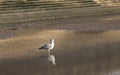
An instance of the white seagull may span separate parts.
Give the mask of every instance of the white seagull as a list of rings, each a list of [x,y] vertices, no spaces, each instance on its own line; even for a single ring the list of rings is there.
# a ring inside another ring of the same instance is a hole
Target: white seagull
[[[53,65],[56,65],[55,60],[55,59],[54,55],[50,55],[49,57],[48,55],[48,61],[52,62]]]
[[[50,57],[50,50],[54,48],[54,39],[51,39],[49,44],[45,44],[45,45],[39,48],[39,49],[43,49],[48,50],[48,54]]]

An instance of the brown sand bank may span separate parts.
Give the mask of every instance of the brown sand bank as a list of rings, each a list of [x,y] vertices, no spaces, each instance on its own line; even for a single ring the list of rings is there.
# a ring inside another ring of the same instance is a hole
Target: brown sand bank
[[[25,29],[51,29],[55,30],[53,29],[62,30],[72,30],[87,31],[102,31],[115,30],[119,30],[120,28],[120,14],[112,14],[110,15],[104,15],[84,16],[78,17],[64,18],[48,20],[40,20],[34,21],[18,22],[8,23],[0,24],[0,28],[1,30],[4,29],[10,30]]]

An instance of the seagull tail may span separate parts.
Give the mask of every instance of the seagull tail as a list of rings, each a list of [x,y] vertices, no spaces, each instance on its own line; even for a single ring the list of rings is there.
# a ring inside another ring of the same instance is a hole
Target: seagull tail
[[[40,47],[39,50],[44,48],[42,47]]]
[[[43,46],[39,48],[39,50],[42,49],[46,49],[45,46]]]

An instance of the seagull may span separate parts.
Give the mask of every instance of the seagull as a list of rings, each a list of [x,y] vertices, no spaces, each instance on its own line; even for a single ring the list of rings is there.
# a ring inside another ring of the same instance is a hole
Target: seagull
[[[55,59],[54,55],[50,55],[49,57],[48,55],[48,61],[52,62],[53,65],[56,65],[55,60]]]
[[[50,50],[54,48],[54,39],[51,39],[49,44],[46,44],[39,48],[39,50],[42,49],[48,50],[48,54],[50,57]]]

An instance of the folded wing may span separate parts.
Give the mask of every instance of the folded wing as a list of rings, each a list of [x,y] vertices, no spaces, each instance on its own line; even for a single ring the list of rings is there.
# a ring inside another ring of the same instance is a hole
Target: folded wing
[[[53,46],[51,44],[47,44],[43,46],[38,49],[49,49]]]

